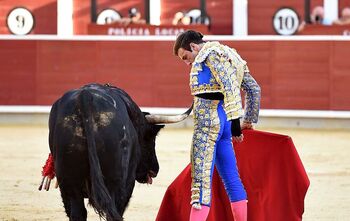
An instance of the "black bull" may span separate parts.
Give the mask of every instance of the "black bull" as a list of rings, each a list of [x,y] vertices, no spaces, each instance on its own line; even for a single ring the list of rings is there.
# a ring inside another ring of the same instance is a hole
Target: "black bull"
[[[159,170],[158,161],[155,152],[155,139],[158,131],[165,126],[160,124],[178,122],[187,117],[190,112],[191,108],[184,114],[177,116],[164,117],[141,112],[140,108],[136,104],[124,91],[118,88],[96,84],[90,84],[78,89],[69,91],[53,104],[49,119],[49,143],[51,152],[53,156],[56,174],[65,210],[70,220],[86,220],[87,214],[84,204],[84,198],[89,198],[89,202],[98,214],[108,220],[122,220],[122,216],[131,196],[136,180],[141,183],[152,183],[152,178],[156,176]]]

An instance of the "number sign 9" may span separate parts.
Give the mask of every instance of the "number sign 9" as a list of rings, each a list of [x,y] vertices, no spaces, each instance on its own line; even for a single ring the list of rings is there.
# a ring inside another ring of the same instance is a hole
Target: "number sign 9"
[[[18,7],[16,8],[15,8],[8,14],[7,19],[7,25],[10,32],[16,35],[24,35],[29,34],[32,30],[34,26],[34,18],[32,14],[28,9],[22,7]]]

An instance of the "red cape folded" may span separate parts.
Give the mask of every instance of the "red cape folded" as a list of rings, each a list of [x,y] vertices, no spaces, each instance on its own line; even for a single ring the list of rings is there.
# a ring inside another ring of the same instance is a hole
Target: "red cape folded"
[[[239,144],[234,144],[237,162],[241,178],[246,189],[248,197],[248,221],[297,221],[302,220],[302,215],[304,211],[304,199],[310,183],[304,168],[291,138],[287,136],[259,131],[253,130],[244,130],[244,142]],[[190,194],[191,176],[190,165],[188,165],[167,189],[157,216],[156,221],[188,221],[190,212]],[[207,221],[233,221],[229,201],[222,183],[216,171],[214,171],[211,209]]]

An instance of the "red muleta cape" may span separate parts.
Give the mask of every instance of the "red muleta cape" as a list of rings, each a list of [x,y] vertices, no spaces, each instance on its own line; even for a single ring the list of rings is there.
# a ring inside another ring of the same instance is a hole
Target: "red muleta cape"
[[[304,210],[304,199],[310,183],[307,175],[291,138],[287,136],[254,130],[244,130],[244,142],[234,145],[240,175],[247,192],[248,198],[248,221],[301,221]],[[190,165],[188,165],[168,188],[165,194],[157,216],[156,221],[188,221],[191,207],[190,202],[190,194],[191,176]],[[213,180],[212,203],[210,212],[207,221],[234,221],[231,212],[229,201],[222,183],[215,169]]]

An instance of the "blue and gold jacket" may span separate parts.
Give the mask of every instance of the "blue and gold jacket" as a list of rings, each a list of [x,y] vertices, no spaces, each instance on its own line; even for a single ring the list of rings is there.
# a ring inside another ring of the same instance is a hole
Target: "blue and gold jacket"
[[[259,113],[261,92],[259,86],[249,72],[246,61],[242,59],[238,53],[233,49],[218,42],[206,42],[203,46],[196,57],[192,65],[190,76],[190,87],[192,95],[196,95],[206,93],[214,93],[218,92],[224,94],[224,108],[228,120],[232,120],[244,116],[243,120],[255,123],[257,122]],[[243,113],[240,90],[243,89],[246,93],[246,99],[244,113]]]

